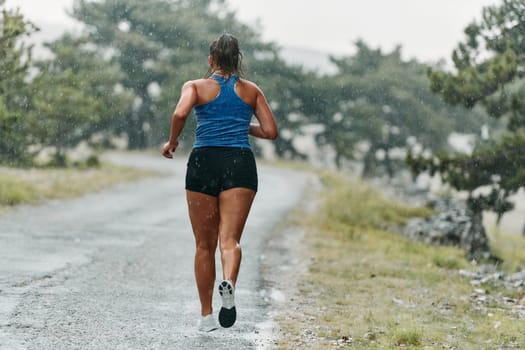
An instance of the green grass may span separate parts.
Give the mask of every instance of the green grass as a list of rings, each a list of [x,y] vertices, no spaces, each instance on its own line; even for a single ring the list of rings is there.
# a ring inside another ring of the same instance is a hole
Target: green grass
[[[0,210],[4,211],[16,205],[38,203],[50,199],[55,199],[76,197],[84,194],[99,191],[117,183],[137,180],[144,177],[154,175],[153,172],[132,168],[122,167],[107,164],[103,164],[99,167],[82,169],[70,168],[61,169],[57,168],[32,168],[28,169],[8,168],[0,168]]]
[[[0,177],[0,207],[5,206],[12,206],[23,203],[31,203],[36,201],[37,199],[36,191],[35,187],[26,181],[15,178],[17,177],[2,174]]]
[[[400,346],[417,346],[421,345],[423,336],[422,331],[414,327],[404,329],[396,329],[393,336],[393,344]]]
[[[492,251],[495,255],[503,258],[503,263],[501,267],[504,270],[508,272],[514,272],[519,268],[525,267],[525,238],[522,236],[513,235],[502,232],[496,227],[487,229],[487,233]]]
[[[428,208],[414,208],[392,202],[381,196],[372,188],[361,183],[357,180],[352,181],[329,173],[322,173],[321,180],[325,188],[335,189],[326,199],[325,208],[327,208],[325,222],[343,226],[350,228],[364,228],[368,227],[375,228],[383,228],[389,225],[393,225],[404,224],[409,218],[418,216],[425,217],[432,213]]]
[[[441,349],[445,348],[464,349],[494,349],[525,345],[525,321],[513,318],[509,311],[510,306],[494,305],[478,306],[470,300],[474,287],[457,273],[457,269],[471,269],[463,251],[449,247],[435,247],[412,241],[390,229],[413,217],[430,215],[429,209],[408,207],[390,201],[362,182],[323,172],[321,179],[324,186],[323,200],[315,216],[296,212],[295,224],[303,226],[306,231],[307,254],[304,260],[309,262],[309,270],[299,283],[300,298],[278,318],[283,335],[277,349],[331,349],[338,348],[361,349]],[[315,335],[314,339],[304,340],[304,329],[310,329]],[[506,292],[496,287],[486,287],[492,295]],[[352,338],[351,344],[334,345],[337,340]]]

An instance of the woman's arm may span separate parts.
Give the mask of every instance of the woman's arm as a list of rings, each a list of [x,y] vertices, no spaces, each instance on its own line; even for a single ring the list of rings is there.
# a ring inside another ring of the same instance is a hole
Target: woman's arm
[[[167,158],[173,158],[172,154],[176,149],[178,145],[178,138],[184,127],[186,120],[197,100],[197,93],[195,85],[193,81],[189,81],[183,85],[181,95],[171,119],[170,135],[169,140],[163,147],[162,155]]]
[[[257,88],[257,93],[256,104],[254,110],[255,116],[259,123],[257,124],[250,123],[249,134],[255,137],[273,140],[277,138],[278,134],[276,122],[271,109],[261,89]]]

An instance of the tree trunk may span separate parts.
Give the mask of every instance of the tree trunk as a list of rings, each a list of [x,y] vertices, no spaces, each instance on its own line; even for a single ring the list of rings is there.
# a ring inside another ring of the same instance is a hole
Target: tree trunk
[[[497,213],[496,221],[496,225],[499,229],[501,221],[501,220],[503,216],[503,213]]]
[[[373,167],[375,160],[375,149],[372,149],[368,150],[364,157],[363,161],[364,165],[361,177],[364,178],[370,177],[372,175]]]
[[[153,115],[152,108],[153,103],[147,91],[147,87],[145,87],[139,91],[139,95],[142,101],[142,103],[136,112],[134,111],[130,119],[130,124],[127,129],[128,131],[128,149],[145,149],[148,145],[148,139],[144,127],[147,122],[151,123],[152,115]]]
[[[482,212],[478,210],[474,211],[471,209],[470,217],[471,219],[469,223],[461,234],[461,246],[465,248],[469,259],[474,259],[478,261],[488,259],[495,258],[497,257],[491,256],[488,239],[482,222]]]
[[[67,167],[66,166],[66,161],[65,148],[60,146],[58,146],[54,156],[56,165],[57,166],[61,168]]]
[[[138,113],[131,116],[128,121],[129,123],[126,128],[126,132],[128,137],[128,149],[134,150],[146,148],[146,139],[143,127],[144,120],[141,118],[139,113]]]
[[[339,152],[336,152],[335,161],[336,166],[338,170],[341,170],[341,156]]]
[[[389,153],[389,148],[385,149],[385,155],[384,164],[388,175],[391,180],[394,176],[394,171]]]

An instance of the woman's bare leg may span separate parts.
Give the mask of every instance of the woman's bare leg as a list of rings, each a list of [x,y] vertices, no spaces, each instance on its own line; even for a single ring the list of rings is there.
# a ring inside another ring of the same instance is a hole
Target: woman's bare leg
[[[215,254],[217,245],[219,229],[219,220],[218,201],[217,197],[212,196],[197,192],[190,191],[186,191],[190,219],[196,243],[196,250],[194,266],[196,280],[201,306],[201,315],[205,316],[212,313],[212,300],[215,278]]]
[[[252,190],[245,188],[233,188],[220,193],[219,198],[219,209],[220,215],[219,234],[223,279],[230,280],[235,286],[240,266],[241,258],[241,252],[240,241],[243,229],[256,193]]]

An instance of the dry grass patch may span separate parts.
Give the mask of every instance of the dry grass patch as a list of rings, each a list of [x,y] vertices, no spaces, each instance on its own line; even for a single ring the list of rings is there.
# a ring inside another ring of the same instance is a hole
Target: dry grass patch
[[[48,199],[70,198],[101,190],[117,183],[133,181],[148,176],[153,176],[153,172],[132,168],[104,164],[100,167],[85,169],[48,169],[34,168],[28,169],[0,168],[0,210],[5,210],[14,205],[26,203],[36,203]]]
[[[516,269],[525,267],[525,237],[508,234],[499,230],[496,226],[487,230],[487,234],[490,241],[491,249],[496,256],[505,257],[501,268],[508,272],[514,272]]]

